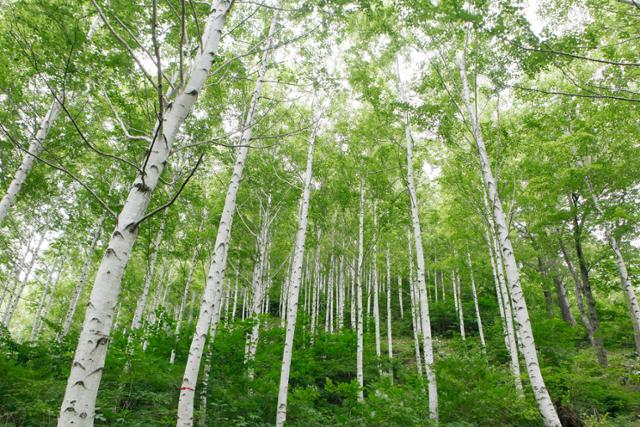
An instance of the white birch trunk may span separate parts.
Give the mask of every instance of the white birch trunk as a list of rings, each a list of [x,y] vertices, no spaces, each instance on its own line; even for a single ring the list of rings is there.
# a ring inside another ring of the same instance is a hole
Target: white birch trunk
[[[287,321],[279,387],[276,421],[276,427],[282,427],[286,421],[289,378],[298,308],[298,303],[302,274],[308,217],[310,200],[311,184],[313,173],[313,160],[317,127],[313,126],[311,131],[302,196],[300,202],[298,214],[298,226],[292,262],[291,274],[289,282],[289,291],[287,301]]]
[[[67,335],[73,321],[74,316],[85,285],[92,262],[93,255],[97,247],[102,229],[106,218],[106,213],[103,213],[94,232],[91,243],[85,255],[85,261],[73,295],[60,333],[57,338],[59,343]]]
[[[30,337],[29,341],[35,341],[37,338],[43,311],[47,302],[49,295],[50,290],[58,280],[61,273],[62,267],[62,262],[58,269],[51,271],[49,277],[46,278],[46,282],[40,300],[38,307],[35,314]]]
[[[420,331],[419,320],[417,306],[417,300],[415,286],[411,279],[409,283],[410,291],[411,314],[412,316],[412,326],[414,342],[416,362],[416,366],[417,372],[419,377],[422,378],[422,361],[420,349]]]
[[[455,311],[459,313],[459,305],[457,287],[455,273],[453,270],[451,273],[452,293],[453,294]]]
[[[466,340],[465,328],[464,321],[463,306],[461,296],[461,288],[460,275],[456,272],[454,275],[455,292],[456,292],[458,300],[458,309],[459,323],[461,336],[463,341]]]
[[[181,331],[184,313],[186,307],[187,299],[190,293],[190,286],[193,278],[193,274],[195,270],[196,260],[199,253],[199,247],[197,244],[194,249],[183,293],[177,315],[176,326],[174,331],[174,335],[176,338],[176,342],[179,338],[179,335]],[[170,356],[170,364],[173,364],[175,361],[175,344]],[[198,230],[199,232],[201,227],[199,227]]]
[[[402,281],[399,275],[398,288],[398,294],[399,304],[401,319],[402,321],[404,318],[403,297]]]
[[[9,302],[3,317],[3,324],[8,329],[16,309],[20,301],[23,292],[29,280],[29,276],[30,276],[39,254],[42,244],[44,241],[46,234],[44,231],[41,235],[39,240],[31,255],[31,259],[28,266],[24,271],[24,276],[22,280],[15,290],[15,292]]]
[[[474,302],[476,317],[480,339],[481,344],[483,348],[486,348],[486,344],[484,336],[484,332],[482,322],[476,289],[471,258],[469,253],[467,253],[467,257],[471,282],[472,294]]]
[[[387,329],[387,342],[388,350],[389,368],[389,372],[392,382],[393,380],[393,363],[392,365],[393,354],[392,322],[391,296],[392,292],[391,283],[390,251],[389,245],[387,242],[386,261],[386,287]]]
[[[204,31],[201,48],[195,60],[185,87],[167,107],[161,124],[155,126],[162,129],[157,142],[152,145],[142,173],[138,175],[122,208],[96,276],[67,384],[58,422],[58,426],[92,426],[94,420],[96,398],[108,347],[115,306],[118,301],[122,277],[138,233],[137,223],[143,217],[170,153],[176,134],[195,103],[199,92],[202,90],[216,55],[220,37],[233,0],[215,0]]]
[[[277,10],[273,17],[266,41],[261,63],[242,134],[236,154],[236,160],[227,193],[214,247],[214,256],[209,268],[199,314],[186,365],[182,383],[178,407],[177,427],[193,426],[193,411],[195,391],[202,355],[214,312],[216,301],[212,301],[215,293],[221,289],[226,265],[228,248],[236,202],[237,193],[242,176],[252,134],[252,130],[256,119],[258,104],[264,79],[267,69],[273,36],[277,20]]]
[[[149,261],[149,265],[145,275],[144,285],[142,294],[137,301],[136,309],[133,316],[131,326],[131,331],[132,333],[138,329],[141,325],[143,315],[145,310],[150,288],[154,278],[157,258],[162,241],[168,213],[168,207],[164,211],[162,220],[154,241],[153,250]],[[160,286],[160,280],[157,285]]]
[[[640,356],[640,308],[635,291],[630,279],[624,258],[617,239],[615,235],[615,231],[609,227],[605,226],[607,239],[614,253],[617,267],[619,273],[621,286],[624,293],[627,304],[629,315],[631,319],[634,331],[634,338],[636,354]],[[596,197],[589,177],[587,177],[587,182],[592,200],[597,211],[600,216],[604,216],[604,213],[597,198]]]
[[[253,299],[251,311],[251,318],[253,323],[251,332],[247,337],[247,354],[245,360],[247,367],[247,374],[249,382],[252,382],[254,378],[254,369],[253,364],[255,357],[259,340],[260,324],[260,316],[262,307],[265,297],[266,286],[265,279],[265,272],[267,268],[268,261],[269,239],[269,228],[271,220],[270,211],[271,200],[269,196],[266,208],[261,213],[261,228],[257,237],[258,257],[254,270],[252,285]],[[251,385],[248,392],[252,394]]]
[[[373,312],[374,322],[375,344],[376,358],[378,373],[379,377],[382,375],[381,364],[381,342],[379,298],[379,289],[380,287],[377,268],[377,205],[374,200],[373,211],[373,226],[374,230],[373,243],[372,279],[373,297]]]
[[[356,357],[357,373],[357,381],[359,386],[358,395],[358,401],[362,402],[364,398],[363,348],[363,311],[362,290],[363,286],[362,282],[364,230],[364,180],[361,176],[360,181],[359,229],[358,242],[358,256],[356,276],[356,286],[357,332],[357,353]]]
[[[232,310],[231,321],[234,322],[236,317],[237,302],[238,298],[239,276],[239,270],[237,269],[236,271],[234,288],[233,297],[233,303]]]
[[[526,303],[520,282],[519,271],[509,235],[508,227],[499,196],[496,183],[491,170],[491,165],[486,150],[479,122],[472,107],[470,99],[470,92],[464,60],[464,54],[457,56],[457,64],[459,68],[463,87],[463,102],[470,120],[473,134],[479,154],[483,177],[493,206],[493,213],[500,240],[504,263],[511,292],[512,301],[515,308],[521,346],[534,396],[546,427],[561,427],[557,413],[544,382],[538,360],[536,348]]]
[[[425,363],[425,371],[428,381],[430,418],[434,420],[438,420],[438,407],[437,380],[433,364],[434,360],[428,302],[426,293],[425,270],[425,264],[421,236],[421,230],[413,172],[413,141],[409,124],[408,115],[406,113],[404,119],[407,160],[407,185],[410,198],[411,215],[412,221],[416,252],[417,270],[417,283],[420,300],[421,322],[423,337],[423,348]],[[400,79],[399,66],[397,62],[398,70],[399,86],[401,99],[404,103],[405,99],[403,84]]]
[[[35,136],[31,141],[28,148],[28,153],[25,153],[22,162],[9,185],[5,194],[0,202],[0,225],[8,214],[10,207],[13,205],[20,190],[32,168],[36,159],[34,156],[38,156],[43,150],[44,143],[53,125],[62,111],[62,107],[58,100],[54,100],[48,110],[41,122],[38,130]],[[60,98],[64,98],[64,94],[62,94]]]
[[[60,281],[62,272],[62,267],[58,272],[56,279],[51,286],[49,290],[45,306],[41,315],[41,319],[40,320],[36,331],[33,340],[36,341],[39,337],[46,319],[50,310],[54,297],[56,289]]]

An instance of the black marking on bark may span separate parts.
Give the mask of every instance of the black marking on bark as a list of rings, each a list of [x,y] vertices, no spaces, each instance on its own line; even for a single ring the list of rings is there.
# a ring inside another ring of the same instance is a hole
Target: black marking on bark
[[[140,192],[147,192],[151,191],[151,188],[144,183],[143,182],[139,182],[134,185]]]
[[[74,383],[74,386],[80,385],[86,390],[87,388],[84,383],[83,381],[79,380]]]

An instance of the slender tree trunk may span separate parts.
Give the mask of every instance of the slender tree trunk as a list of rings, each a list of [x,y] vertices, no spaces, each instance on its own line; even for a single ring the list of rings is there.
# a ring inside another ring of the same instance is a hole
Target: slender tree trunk
[[[514,321],[513,310],[508,288],[505,282],[502,255],[499,242],[495,232],[495,226],[493,218],[487,198],[486,191],[483,191],[483,198],[487,219],[490,238],[493,244],[487,242],[490,247],[490,254],[494,260],[494,268],[496,269],[497,281],[501,298],[504,314],[506,334],[506,345],[510,355],[510,365],[515,385],[517,396],[524,397],[522,383],[520,375],[520,366]],[[486,235],[487,239],[489,239],[489,234]]]
[[[234,286],[233,299],[233,304],[232,308],[231,321],[234,322],[236,317],[237,302],[238,298],[239,278],[239,269],[236,269],[235,282]]]
[[[390,252],[389,244],[387,242],[386,261],[386,299],[387,311],[386,315],[387,319],[387,343],[388,349],[389,369],[389,373],[392,383],[393,381],[393,349],[392,326],[392,320],[391,297],[392,293],[391,284],[391,275]]]
[[[123,274],[130,257],[138,232],[138,223],[143,217],[170,154],[176,134],[195,103],[198,94],[203,88],[216,54],[221,34],[233,0],[215,0],[204,31],[201,48],[194,62],[185,88],[178,92],[175,99],[164,112],[162,123],[156,124],[160,141],[153,142],[142,170],[135,180],[117,221],[96,276],[85,315],[79,341],[70,372],[58,422],[58,426],[92,426],[94,420],[96,399],[108,346],[115,307],[117,303]]]
[[[362,281],[363,265],[364,223],[364,180],[361,176],[360,181],[360,195],[359,218],[358,253],[358,258],[356,276],[356,283],[357,325],[357,353],[356,357],[357,377],[357,381],[359,386],[358,395],[358,401],[361,402],[364,400],[364,384],[363,361],[363,334],[364,332],[362,291],[363,285]]]
[[[375,342],[376,360],[379,377],[382,375],[381,364],[381,342],[379,298],[379,289],[380,287],[377,268],[377,205],[374,201],[373,212],[373,227],[374,229],[373,244],[372,279],[373,297],[373,310],[374,324]]]
[[[411,214],[416,251],[417,269],[417,284],[419,292],[422,329],[423,337],[423,349],[425,361],[425,371],[428,381],[430,418],[434,420],[438,420],[438,407],[437,380],[434,368],[434,360],[429,310],[429,306],[426,293],[425,270],[425,263],[424,259],[421,235],[421,230],[413,172],[413,140],[409,123],[408,113],[405,113],[404,122],[405,132],[407,163],[407,184],[410,200]],[[400,78],[399,65],[396,57],[397,72],[399,80],[400,97],[403,102],[405,100],[404,89]]]
[[[25,153],[22,162],[9,185],[5,194],[0,201],[0,225],[8,214],[10,208],[14,203],[19,192],[33,166],[37,156],[42,152],[45,141],[52,127],[62,111],[62,106],[56,98],[52,103],[40,124],[37,132],[35,136],[31,141],[28,148],[28,153]],[[65,97],[61,94],[61,100]]]
[[[32,327],[32,329],[29,341],[35,341],[37,338],[41,320],[43,318],[42,314],[48,299],[51,288],[56,284],[59,279],[62,269],[62,263],[61,261],[58,268],[51,271],[49,277],[46,278],[46,281],[40,301],[34,317],[34,321]]]
[[[603,342],[600,331],[599,317],[595,300],[591,287],[589,273],[589,269],[583,252],[582,243],[582,237],[581,226],[578,220],[577,215],[574,211],[573,220],[573,234],[574,244],[578,261],[581,293],[586,303],[586,307],[593,336],[593,340],[599,363],[603,368],[608,366],[607,354]]]
[[[168,207],[164,211],[162,220],[154,242],[153,250],[150,257],[147,271],[146,271],[143,290],[142,294],[138,300],[131,325],[131,332],[133,333],[140,328],[150,290],[150,288],[154,278],[157,258],[162,241],[168,213]]]
[[[252,134],[252,130],[256,119],[258,104],[264,79],[267,69],[272,42],[277,20],[277,10],[274,14],[266,41],[262,59],[245,124],[236,155],[236,160],[228,189],[216,239],[214,257],[208,272],[201,306],[184,373],[178,407],[178,414],[177,427],[193,426],[193,403],[199,369],[207,333],[211,324],[215,301],[211,301],[211,296],[215,291],[221,289],[225,271],[228,248],[236,202],[237,193],[242,176]]]
[[[184,313],[186,307],[187,299],[190,293],[190,288],[193,277],[193,274],[195,270],[196,262],[199,252],[199,247],[197,244],[194,249],[189,268],[189,270],[185,284],[184,290],[177,315],[176,326],[174,331],[174,335],[176,339],[176,343],[178,341],[182,326]],[[170,365],[175,362],[175,343],[170,356]],[[199,235],[203,222],[201,220],[198,230]]]
[[[420,349],[420,337],[421,337],[419,316],[417,307],[418,303],[418,299],[416,293],[416,289],[414,282],[410,279],[409,284],[411,309],[412,321],[412,325],[416,362],[416,366],[417,372],[419,377],[422,378],[423,373],[422,368],[422,359]]]
[[[556,272],[553,272],[553,279],[559,306],[561,310],[561,314],[564,321],[568,323],[571,326],[576,326],[576,321],[571,311],[570,305],[567,296],[566,290],[563,283],[562,276]]]
[[[479,154],[484,181],[493,205],[493,213],[499,235],[507,277],[511,290],[511,297],[516,310],[516,316],[522,349],[533,392],[540,412],[546,427],[562,427],[557,414],[545,385],[540,368],[527,307],[520,281],[519,272],[510,238],[506,219],[502,207],[497,188],[496,182],[492,174],[490,161],[486,151],[478,119],[471,105],[469,87],[464,60],[464,53],[457,58],[463,86],[463,101],[472,126],[473,134]]]
[[[634,330],[634,338],[636,354],[640,357],[640,308],[635,291],[630,279],[624,258],[617,239],[615,235],[615,230],[605,226],[607,239],[614,253],[617,267],[619,273],[621,286],[626,298],[627,306]],[[600,216],[605,216],[598,200],[595,195],[590,178],[587,175],[587,182],[592,200],[597,211]]]
[[[481,344],[483,348],[486,348],[486,344],[484,336],[484,332],[482,322],[476,289],[471,258],[469,253],[467,253],[467,258],[469,269],[471,284],[473,298],[479,335]]]
[[[278,397],[276,421],[276,427],[282,427],[286,421],[289,380],[298,308],[298,303],[302,274],[309,208],[312,176],[313,176],[313,162],[317,124],[312,127],[307,159],[304,186],[298,213],[298,226],[292,262],[291,275],[289,282],[289,295],[287,301],[287,321]]]
[[[461,296],[461,290],[460,275],[456,271],[453,276],[454,280],[454,286],[455,284],[454,290],[457,295],[458,303],[458,310],[459,324],[461,336],[463,340],[466,340],[465,328],[464,321],[463,306]]]
[[[85,261],[83,265],[80,277],[77,283],[60,333],[57,338],[58,342],[62,341],[67,334],[71,326],[77,307],[79,301],[82,295],[82,292],[88,276],[88,273],[92,263],[92,259],[98,244],[100,235],[106,219],[106,212],[103,213],[93,234],[93,238],[85,256]]]
[[[258,257],[254,270],[252,283],[253,301],[251,311],[251,320],[253,324],[251,332],[247,337],[247,347],[248,349],[245,362],[247,366],[247,374],[250,384],[254,378],[254,368],[253,364],[255,357],[259,340],[261,308],[264,302],[266,289],[265,274],[267,268],[269,253],[269,229],[271,221],[271,199],[269,195],[266,207],[261,210],[261,225],[259,233],[257,237]],[[252,394],[251,384],[248,392]]]
[[[47,234],[43,231],[38,242],[31,255],[31,259],[28,266],[24,271],[24,276],[22,280],[15,291],[15,293],[9,301],[7,308],[4,314],[3,321],[4,326],[8,329],[16,309],[20,301],[23,292],[29,280],[32,271],[39,254],[41,247],[46,235]]]
[[[399,275],[398,290],[398,296],[401,320],[404,320],[403,295],[402,282],[402,281]]]
[[[43,327],[44,323],[48,316],[54,297],[56,289],[60,281],[62,273],[62,267],[58,272],[56,279],[52,284],[49,290],[45,306],[41,315],[41,320],[40,320],[35,334],[34,341],[37,341],[38,337],[39,337]]]

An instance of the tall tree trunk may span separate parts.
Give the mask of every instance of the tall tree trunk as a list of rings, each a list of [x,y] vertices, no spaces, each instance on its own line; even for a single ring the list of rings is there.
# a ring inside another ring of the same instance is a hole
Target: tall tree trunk
[[[486,349],[486,344],[484,336],[484,332],[482,322],[476,289],[471,258],[469,253],[467,253],[467,258],[471,283],[472,292],[477,323],[480,340],[482,347]]]
[[[131,325],[131,332],[133,333],[140,328],[150,290],[155,274],[156,263],[158,254],[161,246],[168,213],[168,208],[165,208],[160,226],[155,238],[153,247],[145,277],[143,290],[142,294],[138,300]]]
[[[420,300],[420,305],[423,340],[423,349],[425,361],[425,372],[428,380],[429,408],[430,418],[434,420],[438,420],[438,407],[437,380],[434,368],[434,360],[429,310],[429,306],[426,293],[425,270],[425,264],[422,244],[421,229],[413,171],[413,140],[409,123],[408,113],[405,113],[404,120],[406,146],[407,166],[407,184],[410,201],[411,215],[416,252],[417,270],[417,283]],[[403,84],[400,78],[399,65],[396,57],[397,73],[399,80],[400,98],[404,103],[405,99]]]
[[[422,380],[422,361],[420,349],[420,331],[418,310],[417,308],[418,300],[414,283],[411,279],[409,282],[410,300],[411,305],[412,325],[414,343],[416,366],[418,375]]]
[[[592,337],[599,364],[603,367],[608,367],[607,354],[603,342],[600,331],[599,317],[595,300],[591,287],[589,274],[589,270],[582,246],[582,227],[577,216],[575,210],[572,218],[573,224],[573,228],[572,233],[574,241],[574,245],[578,262],[581,294],[586,302],[586,310],[589,317],[589,323],[591,327]],[[573,205],[574,209],[577,209],[577,200],[570,196],[570,201]]]
[[[10,299],[3,317],[3,324],[8,329],[16,309],[20,301],[23,292],[29,280],[29,276],[30,276],[38,256],[46,235],[47,234],[43,231],[38,242],[32,252],[29,264],[25,270],[23,279],[17,287],[14,294]]]
[[[457,270],[454,274],[454,285],[455,285],[454,289],[458,299],[458,312],[460,331],[463,342],[466,338],[464,320],[463,306],[461,296],[461,289],[460,276]]]
[[[470,120],[473,134],[479,154],[483,177],[493,206],[493,213],[500,240],[507,277],[511,290],[511,295],[515,310],[522,349],[533,392],[540,412],[547,427],[561,427],[557,413],[544,382],[540,368],[527,307],[520,281],[519,272],[509,234],[509,230],[491,168],[478,119],[472,107],[463,53],[457,59],[463,86],[462,98]]]
[[[562,277],[559,273],[555,272],[553,274],[553,280],[556,291],[557,298],[563,320],[571,326],[576,326],[576,321],[572,313],[567,295],[566,290],[564,286]]]
[[[58,426],[92,426],[95,415],[95,404],[108,346],[115,307],[118,301],[122,277],[139,230],[138,223],[143,217],[170,153],[176,134],[195,103],[198,93],[202,90],[216,55],[221,34],[233,0],[215,0],[204,31],[201,47],[192,67],[186,86],[178,92],[174,101],[165,109],[162,123],[156,124],[156,128],[160,130],[157,143],[152,143],[142,171],[135,180],[119,216],[97,273],[85,314],[83,325],[67,384],[58,422]]]
[[[50,292],[52,288],[57,282],[61,274],[62,268],[62,261],[58,261],[61,262],[57,269],[51,270],[49,277],[46,278],[46,281],[40,301],[34,317],[34,323],[33,321],[32,329],[29,341],[36,341],[40,327],[41,318],[43,318],[42,314],[45,309]]]
[[[523,388],[520,373],[520,366],[514,321],[513,309],[510,296],[509,291],[505,282],[502,254],[499,241],[496,235],[496,229],[494,220],[488,202],[486,191],[483,189],[483,199],[487,220],[485,226],[489,229],[486,236],[489,247],[490,254],[494,261],[494,267],[496,270],[497,282],[504,312],[505,326],[506,334],[505,343],[510,355],[510,366],[514,380],[516,392],[519,397],[524,397]]]
[[[104,223],[106,219],[106,212],[103,213],[93,234],[91,243],[85,255],[85,261],[82,268],[81,274],[76,285],[62,328],[57,338],[58,342],[62,341],[67,334],[71,326],[77,307],[79,301],[82,295],[82,292],[87,279],[89,270],[91,266],[93,256],[97,247]]]
[[[298,213],[298,226],[292,262],[291,275],[289,282],[289,295],[287,301],[287,321],[278,397],[276,421],[276,427],[282,427],[286,421],[289,380],[298,308],[298,303],[302,274],[309,208],[312,176],[313,176],[313,162],[317,125],[312,126],[307,159],[303,190]]]
[[[377,205],[374,200],[373,211],[373,226],[374,230],[373,243],[372,279],[373,297],[373,310],[374,324],[375,342],[376,360],[379,377],[382,375],[381,364],[381,343],[380,320],[379,297],[379,289],[380,287],[377,268]]]
[[[253,127],[256,119],[258,104],[269,61],[269,57],[278,14],[276,9],[272,19],[254,89],[236,154],[236,159],[227,193],[214,247],[214,256],[209,268],[195,331],[191,344],[183,378],[179,401],[177,427],[193,426],[193,409],[195,392],[200,364],[207,334],[211,324],[216,301],[212,301],[212,296],[221,290],[224,278],[229,243],[238,190],[243,173],[251,139]]]
[[[47,318],[49,312],[53,301],[56,289],[60,281],[61,277],[61,272],[60,270],[55,280],[51,285],[43,311],[41,315],[41,320],[40,320],[33,340],[36,342],[42,330],[44,323]]]
[[[251,332],[247,337],[247,353],[245,362],[247,366],[247,374],[250,384],[254,378],[254,368],[253,364],[255,357],[259,340],[261,308],[264,302],[266,289],[265,274],[267,268],[269,253],[269,236],[271,220],[271,198],[269,195],[265,209],[261,209],[261,225],[259,233],[257,236],[258,258],[254,270],[252,284],[253,302],[252,300],[251,314],[252,328]],[[248,392],[252,393],[251,384]]]
[[[615,235],[615,230],[605,225],[606,236],[612,250],[613,250],[620,278],[620,283],[626,299],[629,315],[631,319],[634,331],[634,338],[636,354],[640,357],[640,308],[635,291],[629,276],[624,258],[617,239]],[[597,211],[600,216],[604,216],[604,213],[597,198],[596,198],[590,178],[587,175],[587,182],[592,200]]]
[[[47,112],[39,124],[38,130],[29,145],[28,151],[24,156],[20,166],[16,172],[5,194],[0,201],[0,224],[2,224],[22,187],[33,166],[37,156],[42,152],[46,140],[50,131],[63,110],[63,105],[60,103],[75,98],[73,94],[67,95],[63,90],[55,96]],[[86,37],[87,42],[91,40],[100,22],[100,18],[96,15],[90,23],[89,30]]]
[[[361,176],[360,181],[360,194],[359,217],[358,252],[358,256],[356,276],[356,293],[357,315],[357,343],[356,366],[357,370],[356,375],[359,388],[358,393],[358,401],[363,403],[364,397],[364,384],[363,361],[363,335],[364,331],[363,316],[363,301],[362,296],[363,282],[363,259],[364,229],[364,180]]]
[[[388,349],[389,369],[389,373],[392,383],[393,381],[393,349],[392,326],[392,318],[391,297],[392,293],[391,282],[391,275],[390,252],[389,244],[387,242],[386,261],[386,305],[387,311],[386,315],[387,319],[387,343]]]
[[[199,252],[199,244],[194,248],[184,289],[177,315],[176,324],[174,335],[176,339],[176,343],[178,341],[182,326],[185,308],[186,308],[187,299],[190,293],[190,288],[193,277],[193,274],[195,270],[196,262]],[[170,365],[175,362],[175,343],[170,356]],[[202,219],[198,228],[198,233],[199,235],[203,223]]]

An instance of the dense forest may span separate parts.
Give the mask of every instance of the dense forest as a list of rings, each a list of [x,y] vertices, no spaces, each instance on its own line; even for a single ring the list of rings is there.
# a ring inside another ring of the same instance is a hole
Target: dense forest
[[[640,71],[640,1],[629,0],[0,0],[0,425],[5,426],[576,426],[640,426]]]

